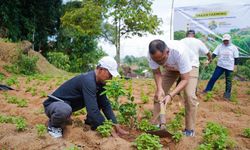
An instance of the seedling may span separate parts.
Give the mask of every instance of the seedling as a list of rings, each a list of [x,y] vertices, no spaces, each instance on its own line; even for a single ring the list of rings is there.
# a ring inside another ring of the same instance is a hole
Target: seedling
[[[141,122],[138,123],[137,128],[143,131],[153,131],[158,129],[159,128],[153,125],[146,119],[142,119]]]
[[[157,136],[145,133],[144,133],[140,135],[136,138],[136,139],[134,143],[137,149],[140,150],[158,150],[162,149],[163,145],[160,144],[160,138]]]
[[[250,128],[246,128],[245,130],[244,128],[243,134],[245,137],[250,138]]]
[[[207,102],[212,100],[213,96],[213,92],[212,91],[208,91],[210,92],[207,92],[205,96],[205,100],[203,101]]]
[[[19,83],[17,79],[17,77],[13,76],[14,77],[7,78],[5,81],[8,86],[11,86]]]
[[[45,134],[47,130],[46,131],[46,126],[43,124],[37,124],[36,127],[38,137],[43,137]]]
[[[22,118],[18,118],[17,120],[16,118],[15,124],[18,131],[24,131],[26,128],[26,121]]]
[[[143,115],[142,119],[143,118],[148,119],[151,119],[153,115],[153,113],[149,110],[144,110]]]
[[[7,100],[7,103],[16,104],[17,104],[18,107],[27,107],[28,103],[27,100],[23,99],[20,99],[16,97],[12,96],[5,95],[5,99]]]
[[[42,98],[43,98],[47,97],[47,93],[45,91],[41,91],[40,96]]]
[[[111,79],[113,80],[108,80],[105,86],[104,87],[105,91],[100,94],[106,94],[107,96],[111,101],[112,106],[114,110],[118,110],[119,108],[119,104],[118,100],[120,96],[122,96],[126,95],[126,91],[124,87],[125,81],[125,79],[113,78]]]
[[[88,112],[86,112],[86,108],[82,108],[82,109],[75,112],[73,112],[74,117],[75,116],[84,115]]]
[[[173,137],[172,135],[173,140],[177,143],[180,141],[183,136],[183,133],[180,131],[173,133]]]
[[[234,147],[234,143],[233,141],[229,139],[228,134],[228,129],[217,123],[212,122],[208,122],[206,127],[204,131],[203,140],[203,144],[199,146],[199,149],[206,149],[204,148],[211,149],[222,150],[226,149],[230,147],[230,148]]]
[[[105,123],[104,121],[103,125],[98,126],[96,130],[102,137],[107,137],[111,136],[111,134],[113,127],[112,126],[113,124],[111,120],[105,120]]]
[[[137,114],[136,109],[137,104],[135,104],[131,102],[127,102],[127,103],[121,105],[119,109],[120,114],[121,114],[124,119],[125,123],[126,121],[126,124],[130,126],[130,128],[133,128],[135,126],[136,122],[137,119],[135,118],[137,117],[136,114]]]
[[[149,102],[149,98],[148,95],[145,94],[144,91],[141,91],[141,99],[142,103],[146,104],[147,103]]]

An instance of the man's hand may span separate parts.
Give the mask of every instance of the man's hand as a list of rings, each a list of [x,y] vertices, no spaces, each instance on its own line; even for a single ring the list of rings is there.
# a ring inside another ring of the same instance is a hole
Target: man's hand
[[[115,130],[115,132],[119,135],[126,135],[130,133],[126,131],[121,128],[119,124],[114,124]]]
[[[171,96],[169,95],[166,96],[159,102],[162,103],[166,106],[168,102],[169,103],[171,100]]]
[[[165,93],[163,89],[161,88],[157,90],[156,90],[154,98],[156,100],[158,100],[165,96]]]

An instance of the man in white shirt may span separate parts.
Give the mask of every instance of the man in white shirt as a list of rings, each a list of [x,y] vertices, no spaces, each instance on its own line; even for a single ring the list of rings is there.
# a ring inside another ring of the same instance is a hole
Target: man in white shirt
[[[205,44],[200,40],[196,38],[195,37],[195,31],[193,30],[188,30],[186,34],[186,38],[179,40],[186,45],[189,49],[187,49],[187,51],[189,55],[191,61],[192,67],[194,67],[199,68],[200,64],[199,60],[200,54],[205,55],[206,55],[208,59],[208,63],[210,63],[212,61],[212,57],[211,54]],[[180,77],[177,82],[177,85],[180,81]],[[197,72],[197,77],[199,74],[199,72]]]
[[[200,64],[199,60],[200,54],[205,55],[207,55],[208,61],[211,62],[212,60],[211,54],[210,53],[208,49],[204,43],[200,40],[196,38],[195,37],[195,31],[193,30],[188,30],[186,36],[186,38],[182,39],[181,42],[185,44],[189,49],[188,53],[190,53],[192,66],[198,68]]]
[[[224,97],[225,99],[230,100],[231,96],[232,78],[232,73],[234,69],[234,65],[237,65],[238,63],[239,52],[236,46],[231,43],[231,36],[228,34],[224,34],[222,39],[223,43],[217,46],[213,53],[212,57],[214,58],[218,55],[218,59],[217,66],[211,78],[208,83],[206,88],[204,91],[205,93],[212,90],[213,87],[218,78],[225,72],[226,86]]]
[[[196,113],[196,109],[198,104],[195,92],[197,81],[198,76],[197,75],[198,69],[193,67],[190,61],[187,51],[188,47],[179,41],[169,41],[165,44],[162,40],[152,40],[149,45],[149,57],[148,59],[150,68],[153,70],[154,77],[157,89],[155,93],[154,104],[154,119],[160,112],[160,107],[162,103],[166,104],[173,99],[174,96],[182,90],[184,90],[185,108],[185,125],[186,127],[184,133],[187,136],[194,136],[195,123]],[[165,118],[165,114],[164,116],[160,116],[155,124],[160,123],[161,129],[164,129],[166,121]],[[179,76],[181,77],[181,81],[178,85],[173,91],[169,92],[169,90]],[[163,66],[164,70],[163,74],[161,73],[160,66]]]

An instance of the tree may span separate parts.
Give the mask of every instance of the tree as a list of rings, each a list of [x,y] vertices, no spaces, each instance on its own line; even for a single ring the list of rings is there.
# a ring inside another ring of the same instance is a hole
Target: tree
[[[116,58],[119,65],[120,63],[120,41],[122,37],[126,38],[130,38],[132,36],[136,36],[134,35],[141,37],[146,34],[148,33],[153,34],[160,34],[162,33],[159,28],[159,24],[160,25],[162,21],[157,16],[152,14],[152,0],[112,0],[108,1],[108,6],[107,19],[112,19],[112,20],[111,24],[107,25],[108,23],[104,23],[103,27],[104,31],[108,31],[109,30],[111,32],[104,32],[104,35],[105,38],[112,36],[113,37],[106,40],[108,40],[113,44],[115,44],[116,48]],[[106,33],[112,33],[108,35]]]
[[[25,0],[19,0],[9,1],[5,0],[0,2],[0,36],[2,37],[9,38],[13,41],[24,40],[28,40],[33,42],[35,50],[45,49],[47,46],[48,37],[53,35],[56,33],[59,26],[60,9],[62,2],[61,0],[45,0],[41,1]]]

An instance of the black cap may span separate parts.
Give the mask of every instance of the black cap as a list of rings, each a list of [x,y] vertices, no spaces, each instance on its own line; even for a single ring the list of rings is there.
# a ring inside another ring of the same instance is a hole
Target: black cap
[[[193,30],[188,30],[186,34],[187,34],[187,35],[191,33],[195,35],[195,31]]]

